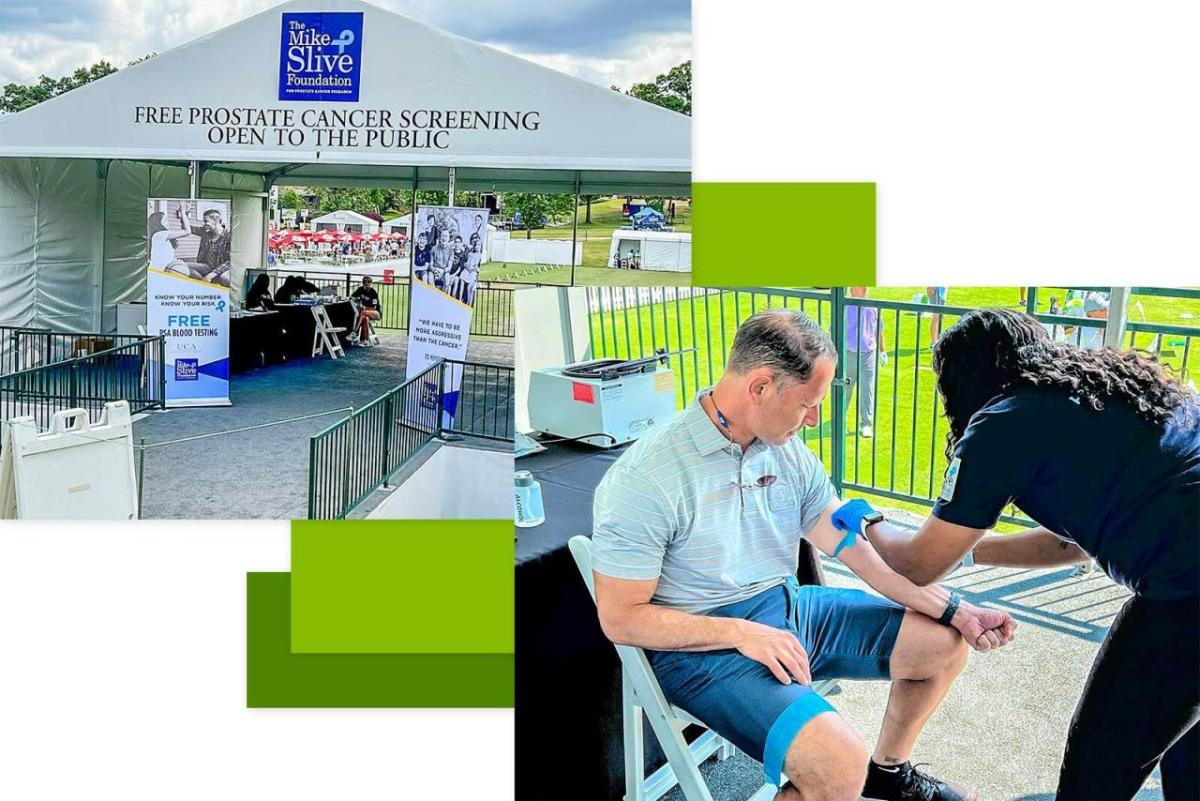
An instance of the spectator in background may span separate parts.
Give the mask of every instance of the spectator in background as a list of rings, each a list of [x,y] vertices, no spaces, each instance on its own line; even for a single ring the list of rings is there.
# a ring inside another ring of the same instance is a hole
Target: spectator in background
[[[371,276],[364,276],[360,287],[356,288],[350,297],[357,303],[359,311],[354,329],[350,336],[350,341],[365,345],[370,341],[371,328],[370,323],[381,319],[381,305],[377,291],[373,288],[373,282]]]
[[[1081,318],[1086,316],[1083,308],[1084,302],[1083,294],[1077,290],[1068,290],[1063,308],[1063,315],[1070,317]],[[1063,326],[1063,341],[1078,345],[1080,344],[1081,326]]]
[[[947,303],[948,287],[926,287],[926,301],[929,305],[936,306],[945,306]],[[930,317],[930,337],[929,348],[932,349],[940,334],[940,327],[943,315],[935,314]]]
[[[249,310],[258,309],[271,311],[276,307],[271,297],[270,284],[270,276],[266,273],[260,273],[255,279],[246,297],[245,308]]]
[[[1063,341],[1061,325],[1051,323],[1044,323],[1043,327],[1054,341]],[[1053,315],[1062,315],[1063,313],[1061,302],[1058,296],[1051,296],[1049,305],[1048,314]]]
[[[1089,292],[1083,300],[1083,313],[1089,319],[1106,320],[1109,312],[1109,301],[1107,295],[1101,292]],[[1079,347],[1086,349],[1091,349],[1103,347],[1104,327],[1085,327],[1081,333]]]
[[[851,398],[857,386],[858,406],[857,424],[860,435],[867,438],[873,437],[873,418],[877,363],[876,357],[886,365],[887,360],[886,347],[883,340],[883,331],[879,323],[879,309],[868,306],[848,306],[845,311],[846,351],[844,367],[847,384],[845,391],[844,406],[849,411]],[[862,286],[848,287],[851,298],[863,298],[867,296],[867,288]]]

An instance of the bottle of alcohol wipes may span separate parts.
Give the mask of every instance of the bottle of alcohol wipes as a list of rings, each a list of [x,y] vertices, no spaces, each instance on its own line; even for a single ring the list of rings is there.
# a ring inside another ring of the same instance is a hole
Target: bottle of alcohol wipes
[[[515,471],[515,523],[517,527],[534,527],[541,524],[545,521],[545,516],[540,483],[535,480],[530,471]]]

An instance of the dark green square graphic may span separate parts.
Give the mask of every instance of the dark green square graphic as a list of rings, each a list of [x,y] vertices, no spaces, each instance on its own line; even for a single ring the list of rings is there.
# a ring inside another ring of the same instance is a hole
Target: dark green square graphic
[[[292,654],[290,647],[290,573],[251,573],[247,575],[247,708],[357,708],[374,707],[407,708],[511,708],[514,703],[514,656],[510,654],[437,654],[415,655],[377,654]]]

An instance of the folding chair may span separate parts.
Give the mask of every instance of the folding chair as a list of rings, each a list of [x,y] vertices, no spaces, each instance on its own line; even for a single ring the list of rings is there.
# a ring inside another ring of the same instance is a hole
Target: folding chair
[[[338,335],[347,331],[345,328],[333,326],[323,305],[315,305],[311,307],[316,324],[314,334],[312,357],[318,357],[327,350],[333,359],[346,356]]]
[[[714,754],[722,761],[737,753],[735,746],[684,710],[667,702],[642,648],[615,645],[622,667],[623,729],[626,785],[625,801],[655,801],[679,784],[687,801],[714,801],[699,770],[699,765]],[[595,596],[590,538],[576,535],[569,542],[569,547],[593,600]],[[644,712],[668,762],[649,776],[645,775],[642,716]],[[746,801],[769,801],[778,792],[774,786],[765,784]],[[702,726],[707,730],[689,745],[682,731],[690,725]],[[824,694],[835,686],[835,681],[814,682],[815,691]]]

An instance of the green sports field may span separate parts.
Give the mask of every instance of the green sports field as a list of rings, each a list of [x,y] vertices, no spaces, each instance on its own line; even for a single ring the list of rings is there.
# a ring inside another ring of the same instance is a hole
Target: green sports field
[[[583,244],[582,263],[575,268],[575,285],[648,286],[652,285],[689,286],[691,273],[614,269],[606,266],[613,232],[627,223],[621,215],[622,197],[592,202],[592,222],[585,225],[585,205],[579,207],[579,223],[577,237]],[[559,285],[569,285],[571,281],[570,266],[488,263],[480,273],[483,280]],[[563,224],[531,231],[533,239],[571,239],[572,228],[569,220]],[[675,231],[691,232],[691,203],[680,199],[676,204]],[[525,231],[512,231],[512,238],[525,237]]]
[[[846,425],[844,482],[902,496],[936,497],[945,467],[944,448],[946,424],[940,410],[929,351],[931,312],[884,309],[881,314],[882,339],[888,362],[879,364],[872,438],[862,437],[851,415]],[[697,350],[670,358],[677,385],[677,403],[682,407],[698,390],[719,380],[727,349],[739,321],[755,311],[769,306],[801,309],[829,328],[829,303],[818,290],[817,297],[800,297],[768,292],[727,291],[689,298],[672,289],[659,293],[636,304],[637,289],[591,290],[604,310],[590,315],[594,356],[648,355],[657,347]],[[1138,348],[1155,348],[1159,358],[1185,379],[1200,384],[1200,299],[1136,295],[1131,302],[1130,321],[1196,327],[1194,336],[1136,334]],[[951,287],[947,301],[952,306],[1021,308],[1017,287]],[[823,406],[821,427],[802,435],[832,470],[830,398]],[[924,287],[871,288],[869,298],[910,303],[926,292]],[[1039,312],[1047,311],[1051,295],[1065,296],[1065,289],[1040,287],[1037,294]],[[950,326],[958,316],[945,313],[941,325]],[[909,507],[905,502],[893,500],[894,505]]]

